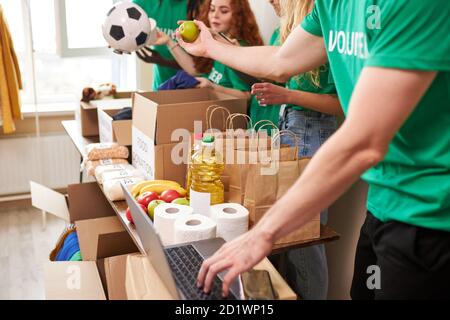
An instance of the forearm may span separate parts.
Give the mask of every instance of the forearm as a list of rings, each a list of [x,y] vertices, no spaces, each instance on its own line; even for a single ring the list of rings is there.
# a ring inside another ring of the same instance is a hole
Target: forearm
[[[212,41],[207,50],[207,56],[219,61],[233,68],[234,69],[261,79],[266,79],[281,82],[285,82],[293,76],[307,72],[321,66],[327,61],[327,57],[323,39],[307,33],[302,28],[297,28],[288,38],[282,47],[271,46],[249,47],[238,47],[216,41]]]
[[[167,45],[167,46],[178,64],[182,69],[188,73],[193,76],[195,76],[199,75],[195,67],[195,65],[193,57],[186,52],[178,45],[172,40],[171,39]]]
[[[345,128],[339,131],[320,149],[297,182],[267,213],[258,226],[264,233],[269,233],[274,240],[278,239],[301,227],[338,199],[353,183],[357,181],[361,174],[374,165],[381,159],[381,154],[364,146],[361,139],[352,142],[347,138],[351,131]]]
[[[253,76],[257,78],[273,80],[278,81],[280,74],[276,73],[277,69],[272,67],[276,64],[276,55],[279,48],[274,46],[254,47],[241,47],[229,45],[216,41],[214,46],[211,46],[208,54],[211,58],[220,62],[236,70]],[[264,64],[260,62],[264,60]]]
[[[175,60],[167,59],[163,59],[157,64],[164,67],[172,68],[173,69],[180,70],[181,68],[177,61]]]
[[[312,93],[303,91],[295,90],[289,90],[287,103],[294,105],[301,106],[306,108],[312,110],[326,114],[340,116],[344,115],[342,107],[337,96],[336,95],[320,94]]]
[[[343,125],[318,151],[300,178],[288,192],[266,215],[258,226],[263,233],[277,239],[301,227],[314,216],[333,203],[367,170],[383,160],[395,135],[408,118],[435,78],[437,73],[369,67],[364,69],[355,88],[349,107],[349,112],[346,120]],[[381,78],[385,81],[375,81]]]
[[[251,96],[249,92],[246,92],[235,89],[229,88],[215,84],[212,85],[212,86],[216,91],[221,92],[226,94],[231,95],[237,98],[241,98],[243,99],[250,100]]]

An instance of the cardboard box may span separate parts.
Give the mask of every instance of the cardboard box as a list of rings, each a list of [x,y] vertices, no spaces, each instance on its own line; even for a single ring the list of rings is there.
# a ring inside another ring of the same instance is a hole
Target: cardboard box
[[[94,100],[88,103],[80,101],[80,107],[76,109],[75,116],[77,121],[79,122],[82,135],[83,137],[99,136],[98,116],[97,109],[100,108],[114,109],[119,110],[127,106],[131,106],[131,100],[133,92],[118,92],[113,99]]]
[[[83,262],[48,262],[45,266],[45,283],[46,299],[51,300],[116,300],[126,299],[125,274],[127,255],[138,252],[137,248],[104,196],[97,183],[91,183],[68,186],[68,195],[66,196],[31,181],[32,203],[36,208],[55,215],[71,223],[75,223]]]
[[[126,293],[129,300],[174,300],[175,298],[169,291],[159,277],[155,276],[156,272],[153,267],[148,258],[144,256],[131,255],[127,257],[126,276]],[[297,298],[296,294],[289,286],[268,259],[266,258],[253,268],[256,270],[264,270],[268,271],[274,288],[277,294],[278,300],[296,300]]]
[[[247,103],[246,99],[239,99],[207,88],[201,89],[180,90],[142,93],[136,93],[133,97],[133,125],[132,129],[133,151],[133,165],[144,173],[148,179],[159,179],[172,180],[184,185],[186,177],[187,159],[190,148],[189,133],[194,131],[194,121],[200,121],[204,124],[202,130],[205,129],[207,108],[213,105],[223,106],[233,113],[247,113]],[[182,142],[172,142],[172,135],[176,129],[183,129],[188,134]],[[221,119],[215,119],[211,127],[222,127]],[[178,163],[172,157],[172,153],[178,156]]]
[[[132,129],[132,120],[114,120],[112,117],[119,111],[116,109],[105,109],[97,108],[98,115],[100,143],[109,143],[116,142],[120,145],[125,146],[130,146],[132,143]]]

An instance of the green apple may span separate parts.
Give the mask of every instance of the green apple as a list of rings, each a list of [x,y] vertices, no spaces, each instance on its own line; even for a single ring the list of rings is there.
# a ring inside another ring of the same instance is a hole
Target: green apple
[[[197,26],[193,21],[185,21],[180,25],[179,30],[181,37],[182,35],[183,40],[189,43],[193,42],[198,38],[200,31]]]
[[[174,204],[189,206],[190,205],[190,201],[188,199],[184,198],[179,198],[174,200],[171,202]]]
[[[165,201],[161,200],[154,200],[150,202],[148,206],[148,214],[151,220],[153,221],[154,219],[154,212],[155,208],[161,204],[166,203]]]

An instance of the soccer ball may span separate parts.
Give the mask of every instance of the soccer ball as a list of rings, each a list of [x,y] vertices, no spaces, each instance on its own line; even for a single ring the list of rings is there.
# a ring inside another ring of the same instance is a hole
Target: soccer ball
[[[139,6],[130,2],[122,2],[122,3],[115,5],[108,13],[102,28],[104,37],[107,42],[114,51],[116,53],[120,54],[125,53],[129,54],[140,49],[147,44],[152,32],[152,25],[145,11]]]

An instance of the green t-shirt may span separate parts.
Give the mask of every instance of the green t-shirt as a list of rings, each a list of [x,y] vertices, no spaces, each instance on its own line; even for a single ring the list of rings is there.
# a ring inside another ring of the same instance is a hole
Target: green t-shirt
[[[227,88],[234,89],[242,91],[251,91],[250,85],[243,80],[233,69],[217,61],[214,61],[213,67],[210,73],[205,76],[212,82],[216,84]]]
[[[319,87],[313,84],[313,82],[305,75],[301,75],[290,79],[286,86],[289,90],[296,90],[318,94],[337,94],[336,89],[330,67],[328,63],[320,68],[319,77],[319,81],[320,85]],[[306,108],[300,106],[290,105],[286,106],[292,108],[296,110],[302,110]]]
[[[252,118],[253,125],[262,120],[269,120],[273,122],[277,127],[279,124],[279,119],[280,105],[260,106],[255,96],[253,96],[250,103],[250,109],[249,113],[251,120]],[[280,45],[280,29],[276,28],[273,33],[269,43],[272,46],[276,46]],[[270,127],[263,127],[270,132]],[[258,130],[259,126],[254,129]]]
[[[316,0],[314,10],[304,21],[301,26],[308,32],[317,36],[323,36],[340,100],[346,113],[354,89],[362,70],[366,66],[432,71],[437,71],[438,75],[412,114],[393,139],[384,160],[364,174],[363,178],[369,183],[368,208],[376,217],[383,221],[398,221],[427,228],[450,231],[450,36],[450,1],[446,0],[425,1],[421,0]]]
[[[156,20],[158,29],[175,39],[175,33],[178,26],[177,21],[182,20],[186,20],[187,16],[187,10],[188,0],[140,0],[133,0],[133,2],[142,7],[149,17]],[[167,67],[163,67],[155,64],[153,70],[153,90],[156,91],[160,85],[176,74],[177,70]],[[166,46],[155,46],[154,49],[166,59],[174,59]]]

